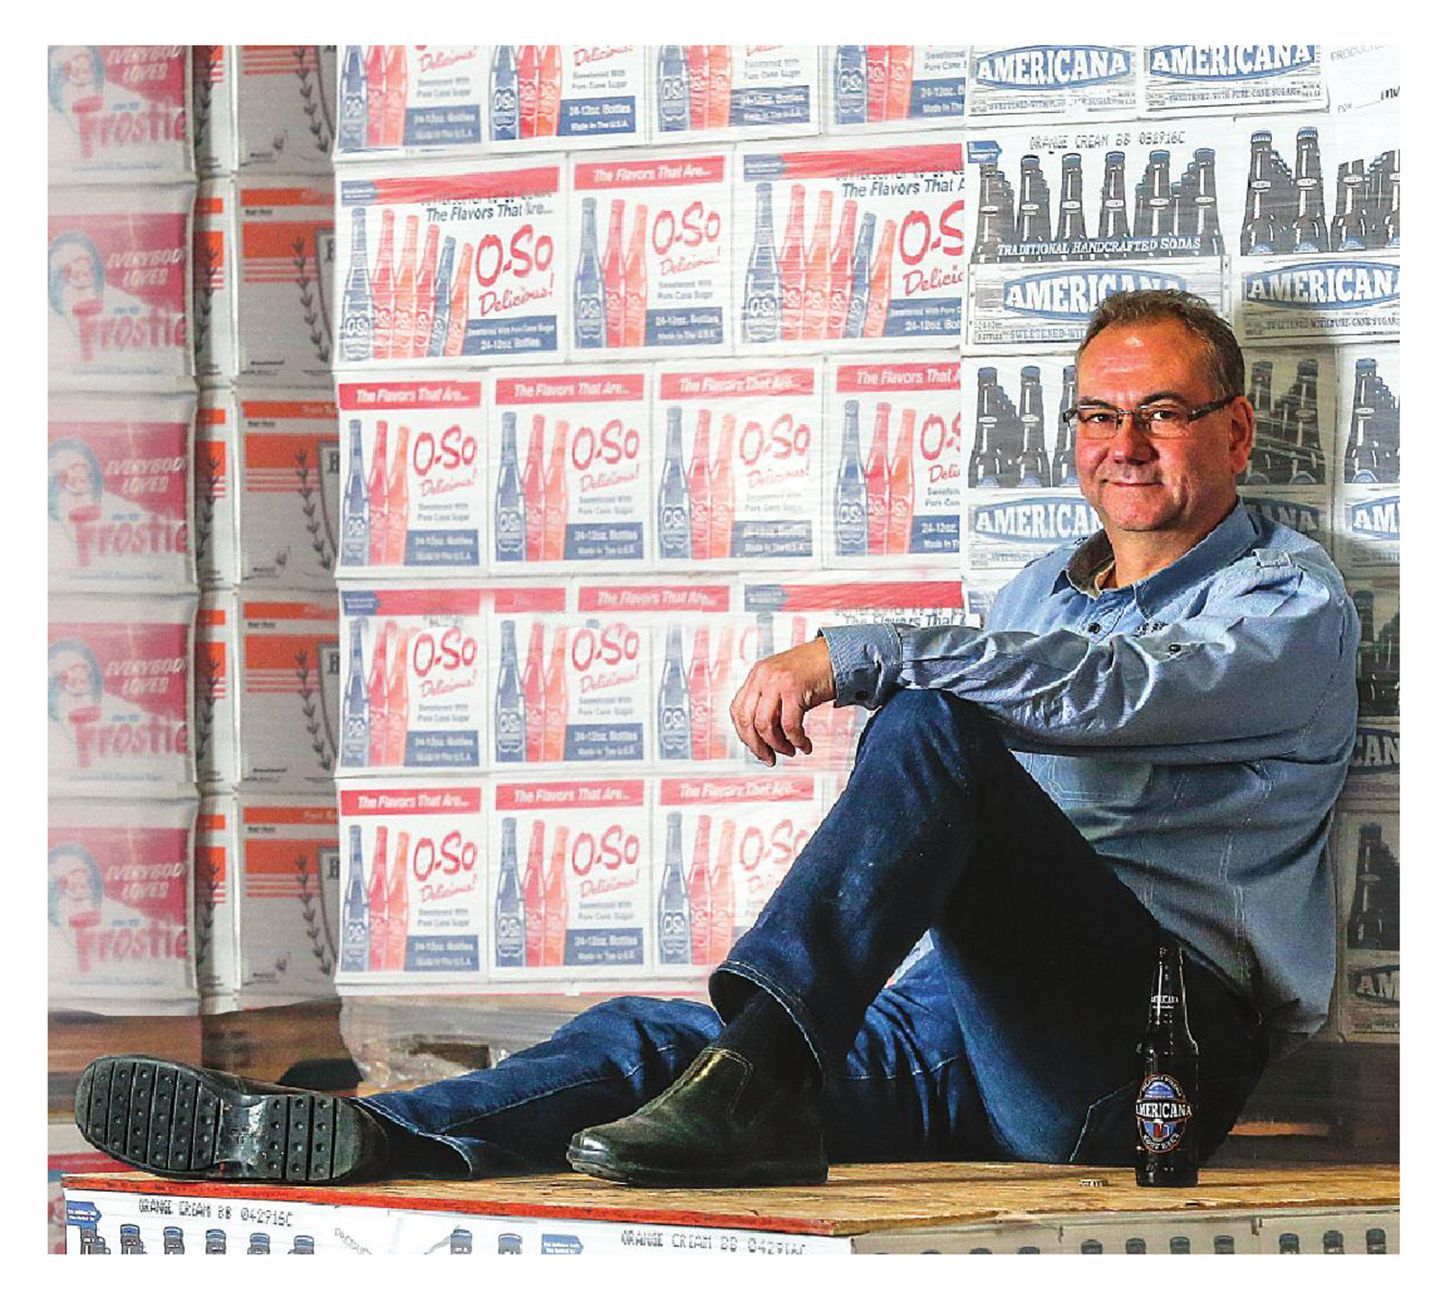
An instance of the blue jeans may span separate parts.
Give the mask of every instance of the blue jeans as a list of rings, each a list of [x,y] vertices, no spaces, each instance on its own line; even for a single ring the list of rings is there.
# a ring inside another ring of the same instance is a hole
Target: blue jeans
[[[876,712],[860,743],[849,783],[761,914],[709,981],[714,1009],[693,1001],[624,997],[598,1004],[561,1027],[550,1040],[510,1056],[494,1068],[363,1101],[397,1132],[394,1173],[468,1176],[563,1167],[565,1146],[577,1130],[625,1116],[671,1085],[758,985],[785,1006],[822,1066],[826,1149],[831,1161],[998,1160],[1124,1165],[1134,1161],[1137,1060],[1161,930],[1151,915],[1006,749],[992,720],[976,706],[939,691],[902,691]],[[1266,1041],[1257,1013],[1204,964],[1186,956],[1189,1022],[1202,1056],[1197,1132],[1203,1157],[1214,1151],[1237,1117],[1266,1060]],[[934,947],[889,987],[886,982],[927,930]]]

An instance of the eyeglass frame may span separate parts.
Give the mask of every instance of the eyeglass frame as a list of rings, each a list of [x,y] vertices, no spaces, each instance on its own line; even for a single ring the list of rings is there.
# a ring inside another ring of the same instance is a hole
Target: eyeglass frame
[[[1130,417],[1140,431],[1148,436],[1152,434],[1152,415],[1143,412],[1144,403],[1134,410],[1095,401],[1087,404],[1077,404],[1061,412],[1060,417],[1068,426],[1091,439],[1106,440],[1114,438],[1118,433],[1125,417]],[[1080,417],[1081,412],[1088,410],[1110,412],[1116,415],[1115,431],[1108,435],[1095,435],[1084,432]],[[1239,391],[1188,410],[1181,426],[1187,428],[1195,422],[1223,408],[1242,396]],[[1159,438],[1167,438],[1163,433]]]

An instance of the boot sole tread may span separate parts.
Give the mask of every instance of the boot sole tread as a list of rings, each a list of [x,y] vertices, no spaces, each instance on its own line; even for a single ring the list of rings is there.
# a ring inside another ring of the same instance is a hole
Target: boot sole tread
[[[241,1093],[188,1064],[139,1056],[99,1058],[86,1069],[77,1088],[75,1122],[87,1141],[124,1163],[161,1176],[328,1183],[342,1179],[357,1163],[361,1140],[360,1115],[337,1096],[306,1092]]]

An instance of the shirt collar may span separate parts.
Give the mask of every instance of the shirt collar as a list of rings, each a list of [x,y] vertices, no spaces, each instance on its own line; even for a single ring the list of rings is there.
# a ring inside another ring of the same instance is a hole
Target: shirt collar
[[[1208,534],[1176,560],[1153,574],[1121,590],[1133,593],[1137,607],[1147,618],[1181,589],[1199,582],[1228,565],[1252,545],[1258,536],[1254,520],[1238,500],[1231,512]],[[1077,590],[1091,597],[1097,596],[1096,579],[1114,560],[1113,548],[1103,528],[1083,541],[1063,569],[1061,577]],[[1057,578],[1056,591],[1062,586]]]
[[[1113,550],[1107,535],[1103,529],[1093,534],[1083,541],[1063,569],[1061,577],[1067,579],[1074,588],[1093,599],[1099,595],[1098,581],[1102,574],[1115,564]]]

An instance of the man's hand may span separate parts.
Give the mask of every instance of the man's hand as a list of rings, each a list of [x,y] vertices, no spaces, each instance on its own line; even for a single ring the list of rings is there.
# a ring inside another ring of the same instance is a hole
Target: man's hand
[[[732,701],[730,711],[733,724],[742,742],[767,766],[774,766],[777,752],[791,757],[799,750],[808,755],[813,747],[803,728],[803,715],[812,708],[835,699],[836,688],[828,647],[822,637],[756,662]]]

